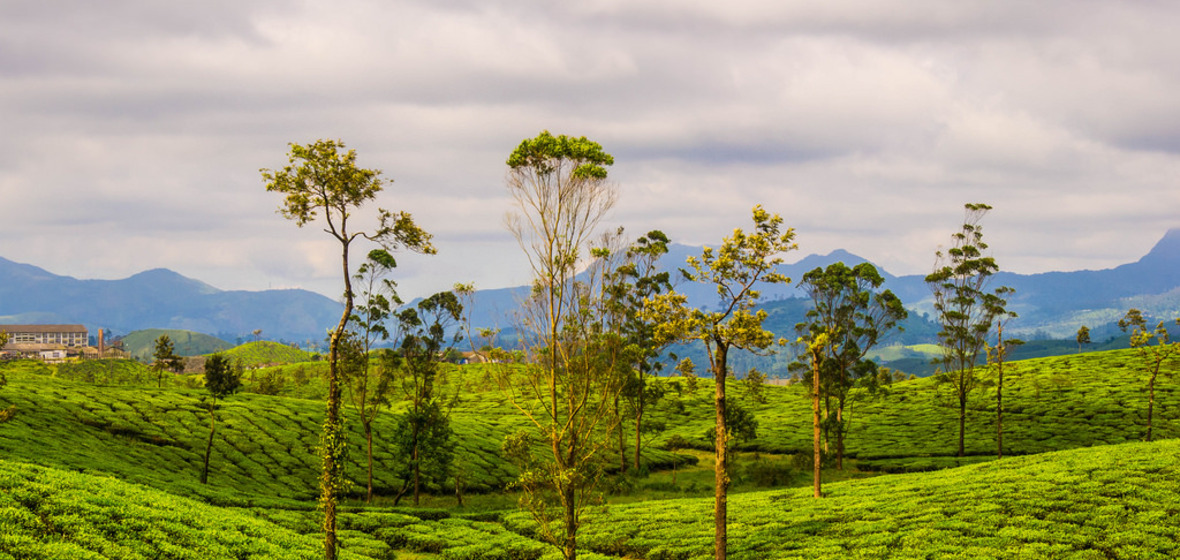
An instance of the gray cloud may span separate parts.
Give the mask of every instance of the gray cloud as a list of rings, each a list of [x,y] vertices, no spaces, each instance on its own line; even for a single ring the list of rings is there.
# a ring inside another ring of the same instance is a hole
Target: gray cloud
[[[505,230],[504,160],[518,142],[543,130],[593,137],[618,157],[612,173],[623,195],[612,219],[637,234],[658,227],[682,243],[716,243],[735,227],[747,225],[750,207],[759,202],[797,228],[802,254],[846,248],[899,273],[926,272],[935,249],[957,226],[963,202],[984,200],[996,207],[986,226],[1001,265],[1021,272],[1113,266],[1137,258],[1178,221],[1180,161],[1180,39],[1175,38],[1180,9],[1163,2],[867,2],[694,2],[598,0],[570,3],[498,1],[285,3],[216,1],[190,6],[123,0],[112,2],[0,4],[0,174],[0,256],[83,277],[117,277],[164,265],[223,288],[307,287],[334,296],[339,290],[330,242],[316,228],[297,229],[277,215],[278,196],[264,192],[258,170],[284,165],[287,143],[339,137],[359,152],[362,165],[383,169],[393,182],[379,204],[412,213],[437,239],[440,256],[403,258],[402,291],[419,296],[464,280],[491,287],[528,282],[523,256]]]

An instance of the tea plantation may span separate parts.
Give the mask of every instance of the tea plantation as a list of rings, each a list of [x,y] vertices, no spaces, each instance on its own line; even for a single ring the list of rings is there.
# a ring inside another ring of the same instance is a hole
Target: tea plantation
[[[1179,474],[1180,394],[1173,383],[1178,364],[1170,363],[1156,388],[1155,443],[1141,443],[1146,414],[1146,380],[1135,352],[1120,350],[1015,362],[1005,373],[1005,460],[995,461],[995,388],[980,389],[973,396],[968,418],[968,457],[954,458],[958,412],[948,389],[929,378],[896,383],[877,394],[859,393],[850,408],[851,427],[846,439],[849,472],[825,471],[826,483],[824,500],[810,499],[804,467],[794,459],[811,451],[810,403],[801,387],[763,387],[764,403],[733,382],[732,393],[758,420],[758,438],[742,443],[730,509],[730,554],[737,558],[1171,558],[1180,555],[1180,478]],[[15,361],[0,365],[8,384],[0,389],[0,558],[312,558],[321,553],[315,499],[320,465],[315,450],[323,413],[320,363],[308,362],[248,371],[245,392],[220,402],[209,485],[198,484],[209,417],[199,405],[198,378],[179,376],[157,389],[155,374],[130,361],[53,365]],[[377,502],[366,506],[362,500],[366,468],[359,422],[349,422],[347,477],[355,482],[341,522],[343,547],[354,558],[550,558],[558,551],[536,540],[528,515],[515,511],[515,496],[504,488],[517,474],[498,452],[505,436],[526,426],[480,365],[450,369],[444,389],[461,397],[451,413],[465,506],[457,506],[453,480],[426,499],[427,508],[392,507],[390,497],[403,485],[390,468],[395,458],[385,447],[402,404],[379,416],[374,426]],[[647,414],[653,426],[644,456],[646,477],[610,477],[604,504],[593,511],[578,540],[589,558],[708,558],[712,553],[711,466],[694,466],[712,421],[712,383],[702,378],[693,392],[682,378],[660,379],[665,395]]]

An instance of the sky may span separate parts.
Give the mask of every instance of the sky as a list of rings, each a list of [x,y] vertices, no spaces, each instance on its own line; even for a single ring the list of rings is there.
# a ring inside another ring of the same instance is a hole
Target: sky
[[[625,227],[630,238],[657,228],[678,243],[715,246],[736,227],[750,227],[751,208],[759,203],[796,230],[799,249],[786,262],[845,248],[896,275],[926,273],[963,219],[963,204],[982,201],[994,207],[984,221],[985,237],[1001,269],[1020,273],[1105,268],[1136,261],[1180,218],[1180,2],[1127,0],[956,1],[614,0],[205,1],[199,2],[5,0],[0,9],[0,257],[80,278],[117,279],[161,266],[226,290],[305,288],[336,298],[342,290],[337,245],[314,223],[301,229],[276,212],[282,197],[266,191],[259,169],[285,166],[289,144],[336,138],[357,151],[358,164],[393,180],[374,204],[355,213],[362,222],[380,207],[408,213],[435,238],[437,256],[400,255],[396,277],[404,296],[423,296],[463,281],[491,289],[529,283],[528,261],[504,224],[512,205],[504,184],[507,156],[520,141],[544,131],[593,139],[616,158],[609,175],[620,196],[605,225]]]

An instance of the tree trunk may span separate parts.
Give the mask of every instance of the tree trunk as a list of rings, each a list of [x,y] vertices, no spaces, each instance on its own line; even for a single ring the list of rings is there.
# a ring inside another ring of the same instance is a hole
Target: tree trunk
[[[413,465],[413,495],[415,508],[420,505],[420,453],[419,442],[421,434],[419,433],[417,439],[416,437],[412,455]]]
[[[1002,321],[997,321],[997,344],[996,349],[997,373],[998,377],[997,382],[997,459],[1002,458],[1003,440],[1003,408],[1002,401],[1003,379],[1003,365],[1005,350],[1003,343],[1003,325]]]
[[[618,444],[620,467],[620,474],[625,474],[627,470],[628,466],[626,454],[626,448],[623,424],[621,420],[620,396],[616,395],[614,405],[615,416],[619,421],[616,428]]]
[[[1146,441],[1152,441],[1152,425],[1154,401],[1154,386],[1159,367],[1157,362],[1156,370],[1153,373],[1149,381],[1149,403],[1147,419],[1147,426]]]
[[[363,421],[363,426],[366,438],[367,446],[367,459],[368,463],[367,484],[367,492],[366,503],[371,503],[373,496],[373,449],[371,421]]]
[[[207,484],[207,480],[212,446],[214,437],[215,425],[215,398],[210,405],[210,431],[204,458],[204,465],[200,480],[200,484]]]
[[[638,472],[641,462],[641,425],[644,409],[642,398],[642,395],[638,402],[635,423],[635,438],[634,461],[634,467]]]
[[[338,382],[339,345],[354,306],[349,267],[349,239],[345,237],[338,237],[342,244],[342,269],[345,287],[344,293],[345,305],[341,318],[332,334],[330,341],[327,410],[324,431],[324,448],[322,452],[323,471],[321,479],[321,505],[324,510],[324,519],[322,527],[324,531],[325,560],[336,560],[337,536],[337,502],[336,489],[341,484],[338,462],[343,458],[337,456],[338,449],[343,445],[341,441],[344,436],[340,416],[340,388]]]
[[[844,426],[843,421],[844,399],[839,397],[836,415],[836,433],[837,437],[836,454],[836,469],[842,471],[843,469],[844,441]]]
[[[564,495],[565,509],[564,514],[565,532],[565,536],[562,549],[565,560],[576,560],[577,555],[576,536],[577,528],[575,500],[575,489],[573,483],[566,483],[562,490]]]
[[[729,484],[726,421],[725,417],[726,407],[727,347],[718,343],[717,355],[714,364],[715,391],[716,433],[715,452],[716,456],[715,471],[715,560],[725,560],[727,549],[727,492]]]
[[[820,369],[813,358],[813,389],[813,477],[813,498],[820,498],[822,494],[821,487],[821,469],[822,465],[821,444],[820,396]]]
[[[965,457],[965,452],[964,443],[966,407],[966,394],[960,389],[959,398],[959,431],[957,457]]]

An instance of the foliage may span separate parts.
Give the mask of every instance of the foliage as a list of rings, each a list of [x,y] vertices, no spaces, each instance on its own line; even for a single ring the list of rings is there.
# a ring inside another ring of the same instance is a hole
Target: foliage
[[[993,257],[985,256],[988,245],[983,242],[981,220],[991,207],[985,204],[970,204],[965,204],[966,216],[961,231],[952,235],[952,246],[945,252],[937,251],[935,270],[924,279],[934,295],[934,307],[942,328],[938,335],[943,351],[942,356],[933,360],[943,368],[938,378],[952,386],[959,403],[959,431],[958,456],[963,456],[968,396],[980,384],[975,369],[996,318],[1004,314],[1005,295],[1012,290],[1003,286],[991,292],[986,291],[990,279],[999,269]]]

